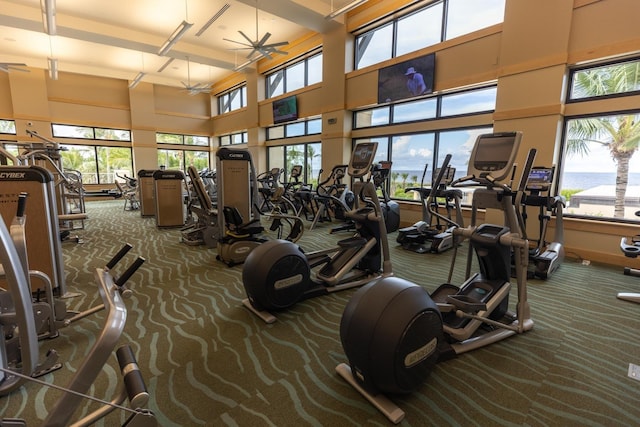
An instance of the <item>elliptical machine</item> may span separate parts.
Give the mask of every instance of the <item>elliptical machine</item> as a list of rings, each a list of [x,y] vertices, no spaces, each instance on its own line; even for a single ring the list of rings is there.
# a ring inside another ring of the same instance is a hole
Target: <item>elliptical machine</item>
[[[386,393],[410,393],[422,384],[438,361],[475,349],[530,330],[534,327],[527,299],[526,274],[528,259],[528,241],[521,237],[522,221],[514,204],[518,205],[522,196],[522,181],[517,192],[498,182],[508,176],[511,171],[521,139],[520,132],[479,135],[472,151],[467,175],[451,185],[483,185],[474,192],[472,211],[472,222],[470,227],[453,229],[455,237],[470,239],[469,250],[475,251],[480,271],[471,276],[470,271],[472,256],[468,256],[466,281],[459,287],[445,282],[430,295],[420,286],[396,277],[384,277],[374,281],[358,290],[345,308],[340,327],[341,341],[349,363],[340,363],[335,370],[393,422],[398,424],[404,417],[404,412],[383,395]],[[503,210],[505,225],[484,224],[475,226],[476,210],[488,208]],[[515,311],[510,311],[508,299],[511,287],[511,256],[516,258],[517,302]],[[535,150],[531,150],[522,176],[526,177],[535,156]],[[448,155],[437,179],[442,179],[443,171],[449,161]],[[455,262],[455,254],[449,276],[450,281]]]
[[[403,249],[410,250],[417,253],[423,253],[428,252],[441,253],[454,247],[454,241],[452,231],[455,227],[463,227],[463,222],[461,206],[462,192],[458,189],[447,188],[453,182],[455,174],[455,168],[448,166],[444,169],[444,173],[440,174],[441,167],[434,172],[436,176],[440,175],[441,179],[432,181],[431,188],[424,188],[424,181],[428,167],[426,163],[423,173],[420,187],[409,187],[405,189],[405,193],[412,191],[419,193],[422,206],[423,219],[410,226],[399,229],[396,241],[401,244]],[[438,214],[440,209],[439,198],[444,199],[444,208],[447,213],[446,217]],[[451,218],[454,210],[456,215],[455,221]]]
[[[336,219],[344,221],[348,220],[345,214],[353,208],[354,200],[354,192],[350,190],[347,184],[343,182],[348,169],[348,165],[336,165],[332,169],[330,174],[325,181],[320,181],[320,177],[323,171],[319,172],[317,188],[315,193],[317,206],[317,210],[309,229],[312,230],[318,222],[332,222],[331,214]]]
[[[538,219],[539,223],[539,236],[536,246],[529,249],[529,266],[528,277],[546,279],[562,264],[565,255],[564,244],[563,211],[565,204],[565,198],[559,195],[553,196],[549,195],[555,168],[539,167],[533,167],[530,172],[526,184],[527,194],[523,197],[522,214],[525,224],[527,219],[526,206],[539,207]],[[556,221],[554,238],[552,242],[546,241],[546,233],[548,224],[551,219],[550,213],[555,213]],[[526,226],[524,230],[526,238]]]
[[[342,290],[364,285],[376,277],[392,275],[391,264],[385,226],[379,200],[373,182],[369,179],[365,180],[364,176],[369,172],[377,147],[375,142],[358,143],[353,151],[348,170],[350,176],[356,179],[353,188],[356,195],[355,208],[345,213],[347,217],[353,220],[356,225],[356,234],[352,237],[339,241],[337,247],[305,254],[299,246],[291,242],[280,240],[269,241],[261,245],[251,252],[245,262],[242,274],[243,284],[248,297],[242,304],[269,324],[277,319],[268,312],[287,309],[302,300]]]

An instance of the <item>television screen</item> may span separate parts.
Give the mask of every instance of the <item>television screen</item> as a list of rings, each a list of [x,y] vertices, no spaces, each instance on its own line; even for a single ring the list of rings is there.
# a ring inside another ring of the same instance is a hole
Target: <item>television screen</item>
[[[435,63],[435,53],[431,53],[414,59],[380,69],[378,73],[378,103],[386,103],[431,93],[433,92]]]
[[[285,98],[284,98],[273,101],[273,118],[274,124],[281,123],[298,119],[297,102],[296,96],[290,96]]]

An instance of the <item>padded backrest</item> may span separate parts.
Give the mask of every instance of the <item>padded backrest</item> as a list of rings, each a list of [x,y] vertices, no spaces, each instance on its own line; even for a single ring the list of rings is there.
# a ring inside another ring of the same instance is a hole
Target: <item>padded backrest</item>
[[[213,210],[213,205],[209,195],[206,189],[203,181],[199,174],[194,166],[188,166],[188,174],[191,180],[192,185],[198,199],[202,208],[208,211]]]

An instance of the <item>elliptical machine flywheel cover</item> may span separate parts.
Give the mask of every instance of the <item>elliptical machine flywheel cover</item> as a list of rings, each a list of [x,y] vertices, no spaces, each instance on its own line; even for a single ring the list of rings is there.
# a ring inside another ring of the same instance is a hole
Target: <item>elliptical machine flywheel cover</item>
[[[368,284],[358,290],[346,306],[341,320],[340,329],[341,341],[355,380],[371,393],[411,393],[423,383],[437,362],[439,344],[444,339],[441,313],[427,292],[421,287],[408,281],[395,277],[384,277]]]
[[[310,282],[310,267],[306,257],[299,246],[289,241],[283,240],[272,240],[259,245],[248,256],[245,261],[242,272],[243,284],[249,300],[254,307],[260,310],[283,310],[293,305],[300,300]]]

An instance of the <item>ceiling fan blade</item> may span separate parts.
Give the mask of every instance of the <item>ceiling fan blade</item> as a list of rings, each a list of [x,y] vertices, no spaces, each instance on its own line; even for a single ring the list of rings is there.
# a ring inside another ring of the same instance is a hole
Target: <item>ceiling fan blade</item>
[[[288,44],[288,41],[282,41],[284,42],[279,42],[262,45],[262,48],[271,48],[279,46],[283,46]]]
[[[271,33],[267,32],[257,43],[258,46],[263,46],[268,39],[271,35]]]
[[[261,54],[260,50],[256,48],[253,48],[251,52],[245,57],[248,59],[252,59],[252,56],[256,53],[257,53]]]
[[[0,66],[16,66],[25,67],[28,66],[24,63],[14,63],[4,62],[0,62]]]
[[[229,39],[223,38],[223,40],[238,44],[245,46],[247,46],[249,48],[253,48],[253,45],[242,42],[237,41]]]
[[[249,45],[254,46],[255,44],[255,42],[249,38],[246,34],[241,31],[237,31],[251,44]]]

